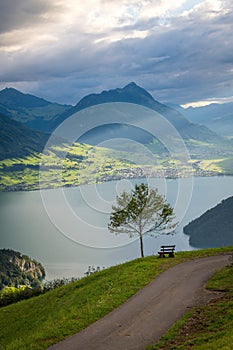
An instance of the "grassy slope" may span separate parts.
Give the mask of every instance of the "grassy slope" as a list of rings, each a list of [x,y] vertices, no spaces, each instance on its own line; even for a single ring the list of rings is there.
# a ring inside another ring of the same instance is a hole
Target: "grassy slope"
[[[209,158],[203,159],[195,159],[194,155],[188,164],[179,157],[177,159],[173,159],[160,152],[159,146],[155,143],[148,145],[148,150],[137,149],[135,145],[128,145],[124,144],[122,151],[92,146],[84,144],[75,143],[71,146],[64,144],[52,147],[48,150],[44,151],[43,155],[37,151],[36,145],[30,152],[26,152],[31,139],[29,133],[23,143],[24,157],[18,148],[18,155],[11,159],[12,149],[9,158],[0,160],[0,173],[1,181],[0,190],[34,190],[39,189],[39,171],[42,162],[43,168],[40,174],[42,176],[40,188],[56,188],[62,186],[75,186],[90,183],[102,182],[120,178],[139,178],[143,175],[151,177],[185,177],[194,175],[201,176],[208,176],[222,174],[233,174],[233,167],[232,158],[224,157],[221,153],[221,158],[214,158],[213,151],[207,151]],[[202,143],[196,141],[195,144],[198,148],[202,147]],[[37,135],[45,135],[33,131],[29,131]],[[61,181],[57,179],[61,170]],[[34,149],[34,154],[30,153]],[[21,129],[25,128],[21,125]],[[16,143],[12,141],[12,145]]]
[[[44,146],[48,139],[50,135],[43,133],[39,132],[31,129],[18,122],[15,121],[0,113],[0,161],[6,158],[17,157],[23,157],[28,155],[33,152],[40,152],[43,150]]]
[[[228,161],[221,162],[217,159],[200,161],[193,159],[190,165],[183,163],[179,160],[148,155],[129,150],[127,152],[114,150],[82,144],[75,143],[72,147],[65,145],[52,147],[46,154],[35,153],[21,158],[13,158],[5,159],[0,161],[0,173],[1,181],[0,190],[35,190],[39,188],[39,169],[42,162],[43,168],[41,171],[41,188],[56,188],[60,186],[75,186],[90,183],[102,182],[113,179],[131,177],[140,177],[143,169],[145,176],[157,177],[161,176],[172,177],[178,177],[189,176],[193,174],[203,176],[221,174],[225,172],[223,165],[227,164],[226,172],[230,175]],[[60,170],[62,170],[62,181],[58,181],[58,175]]]
[[[0,190],[35,190],[39,188],[39,167],[41,178],[41,188],[56,188],[60,186],[75,186],[88,183],[104,182],[112,179],[130,177],[140,177],[142,173],[141,169],[147,168],[147,175],[170,175],[175,173],[179,175],[179,173],[190,175],[192,172],[191,166],[167,159],[166,162],[162,159],[155,155],[153,156],[142,153],[132,152],[119,151],[83,144],[75,143],[72,147],[65,145],[52,147],[42,155],[37,153],[21,158],[13,158],[0,161],[0,171],[1,181]],[[57,180],[61,169],[61,181]],[[43,168],[40,168],[41,163]]]
[[[194,175],[199,176],[233,175],[232,159],[227,159],[199,160],[194,159],[188,164],[182,164],[179,160],[165,159],[154,156],[153,165],[150,158],[145,164],[145,155],[138,155],[134,162],[135,154],[130,153],[105,150],[101,148],[84,145],[81,147],[74,145],[70,151],[71,159],[66,158],[62,163],[53,150],[43,158],[47,168],[42,171],[43,181],[40,188],[56,188],[60,186],[75,186],[90,183],[102,182],[117,178],[126,178],[131,171],[133,177],[140,177],[137,169],[145,171],[145,176],[160,177],[181,177]],[[35,190],[39,188],[39,169],[41,162],[41,153],[35,153],[21,158],[12,158],[0,160],[0,173],[1,181],[0,190]],[[57,165],[62,167],[62,182],[57,181]],[[88,154],[83,160],[75,159],[75,155],[81,155]],[[64,145],[62,152],[66,149]],[[143,164],[140,163],[143,159]]]
[[[188,349],[199,350],[232,350],[233,339],[233,335],[232,331],[233,327],[233,267],[232,262],[229,266],[216,272],[207,284],[207,288],[210,289],[225,292],[222,297],[211,302],[208,305],[200,307],[196,307],[186,314],[175,324],[171,328],[161,339],[155,346],[147,347],[147,350],[164,350],[175,349],[184,350]]]
[[[120,305],[159,274],[169,267],[179,263],[188,259],[216,254],[233,249],[233,248],[210,249],[206,250],[177,253],[175,259],[159,259],[155,256],[147,257],[143,259],[138,259],[100,272],[49,292],[46,294],[24,301],[0,309],[0,349],[15,349],[19,350],[24,349],[44,349],[70,335],[79,331],[100,318],[115,308]]]
[[[108,155],[106,150],[101,148],[97,148],[88,145],[76,144],[71,147],[64,145],[59,147],[57,146],[52,148],[42,156],[39,152],[23,158],[13,158],[0,161],[1,190],[11,190],[15,188],[26,190],[34,190],[39,188],[39,168],[42,164],[43,168],[41,172],[42,179],[41,188],[55,188],[62,185],[79,185],[87,182],[91,183],[93,180],[97,180],[97,174],[100,179],[104,176],[114,176],[122,168],[129,166],[128,162],[118,159],[122,154],[115,155],[111,153]],[[61,168],[62,172],[62,182],[57,182],[58,175]],[[67,156],[62,160],[63,155],[68,152]]]

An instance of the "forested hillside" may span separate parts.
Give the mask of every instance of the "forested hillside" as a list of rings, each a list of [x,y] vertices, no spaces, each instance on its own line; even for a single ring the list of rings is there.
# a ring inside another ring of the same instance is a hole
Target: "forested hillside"
[[[41,152],[43,149],[49,137],[48,134],[33,130],[18,122],[0,113],[0,135],[1,139],[0,146],[0,160],[8,158],[12,158],[21,157],[31,154],[35,152]]]
[[[184,233],[190,236],[190,244],[194,247],[213,247],[228,246],[233,245],[233,197],[228,197],[230,198],[224,200],[219,204],[215,207],[207,211],[202,215],[198,218],[194,220],[184,227]]]
[[[0,112],[5,115],[33,129],[45,132],[48,131],[50,121],[71,108],[71,106],[58,104],[59,103],[53,103],[41,98],[29,94],[25,94],[15,89],[11,88],[6,88],[0,91]]]
[[[45,276],[45,270],[41,264],[28,256],[15,251],[10,249],[0,249],[0,290],[6,286],[10,286],[17,287],[23,285],[33,287],[38,287],[41,283]]]

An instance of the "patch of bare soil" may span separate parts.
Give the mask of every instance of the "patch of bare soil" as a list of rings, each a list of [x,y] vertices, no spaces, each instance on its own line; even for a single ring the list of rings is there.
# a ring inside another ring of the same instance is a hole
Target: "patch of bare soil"
[[[170,350],[180,348],[191,349],[194,345],[193,340],[198,337],[207,332],[211,333],[211,328],[213,328],[212,332],[216,332],[214,331],[212,318],[211,320],[210,315],[215,315],[215,320],[217,324],[217,320],[216,317],[221,318],[221,315],[218,315],[219,311],[218,308],[218,304],[225,300],[227,297],[223,293],[219,293],[218,297],[213,300],[213,299],[207,303],[207,305],[194,308],[194,311],[191,317],[186,322],[179,330],[177,334],[172,340],[167,342],[166,344],[159,348],[159,350]]]

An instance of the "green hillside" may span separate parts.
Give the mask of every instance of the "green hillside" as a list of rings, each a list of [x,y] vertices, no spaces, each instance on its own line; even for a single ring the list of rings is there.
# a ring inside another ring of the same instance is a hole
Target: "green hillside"
[[[139,165],[143,158],[144,165],[148,160],[149,168],[157,172],[157,167],[151,165],[151,158],[146,158],[143,154],[121,152],[83,144],[75,143],[72,147],[65,144],[50,147],[43,155],[40,153],[34,153],[24,157],[4,159],[0,163],[0,171],[1,181],[0,190],[32,190],[39,189],[39,170],[40,172],[41,180],[40,184],[41,188],[56,188],[62,186],[76,186],[91,183],[101,182],[123,178],[130,178],[141,177],[143,174]],[[61,169],[61,181],[57,181]]]
[[[224,168],[220,166],[221,159],[205,160],[193,159],[188,163],[182,161],[182,159],[175,159],[151,154],[136,148],[130,144],[128,146],[128,151],[112,150],[106,148],[93,146],[85,144],[75,143],[72,146],[62,143],[58,146],[51,146],[43,155],[38,152],[30,152],[27,156],[8,158],[0,160],[0,173],[1,181],[0,190],[8,191],[23,190],[35,190],[41,188],[55,188],[63,186],[76,186],[85,184],[98,183],[126,178],[155,177],[159,177],[174,178],[192,176],[210,176],[224,174]],[[152,144],[148,145],[148,149],[157,149],[158,145]],[[61,169],[61,181],[57,180]],[[39,171],[41,177],[40,188],[39,185]]]
[[[0,308],[0,348],[7,350],[13,349],[22,350],[33,349],[38,350],[46,349],[51,345],[83,329],[95,321],[99,319],[124,302],[153,279],[168,268],[184,261],[198,257],[210,256],[222,252],[231,251],[232,247],[221,249],[177,253],[174,259],[160,259],[155,256],[139,259],[95,273],[90,276],[51,291],[45,294],[4,307]],[[228,302],[229,308],[232,301],[232,295]],[[231,278],[229,283],[232,283],[232,272]],[[216,338],[224,335],[216,335]]]
[[[43,133],[30,129],[22,124],[13,120],[6,116],[0,113],[0,160],[8,158],[23,157],[32,153],[42,151],[49,137],[48,134]]]

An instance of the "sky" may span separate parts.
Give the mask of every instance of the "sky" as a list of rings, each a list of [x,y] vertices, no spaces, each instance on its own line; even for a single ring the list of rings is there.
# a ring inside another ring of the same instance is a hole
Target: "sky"
[[[76,104],[84,95],[122,87],[133,81],[149,91],[157,101],[196,106],[216,102],[224,102],[233,101],[233,0],[84,0],[0,0],[0,88],[13,87],[23,92],[33,94],[54,102]]]

